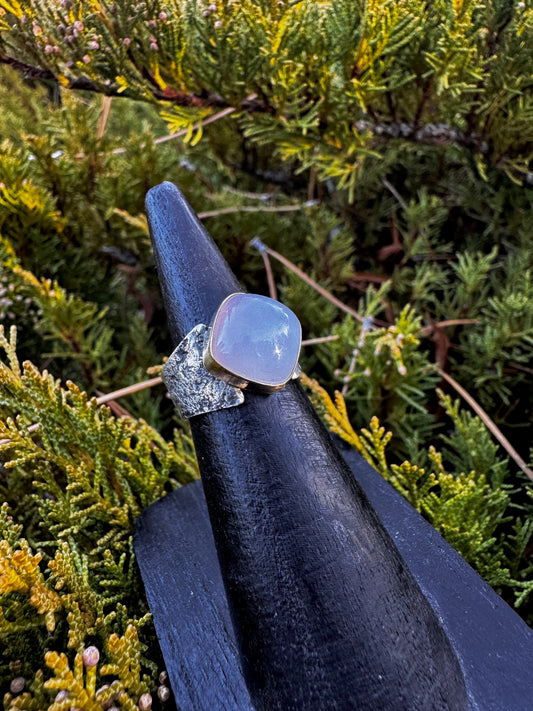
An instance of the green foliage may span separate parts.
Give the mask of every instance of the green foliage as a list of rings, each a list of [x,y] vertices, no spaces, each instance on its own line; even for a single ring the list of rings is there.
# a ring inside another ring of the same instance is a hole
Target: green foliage
[[[45,649],[50,648],[49,633],[54,632],[55,643],[81,652],[89,639],[105,642],[131,622],[127,610],[132,607],[138,623],[148,612],[146,604],[139,604],[141,586],[132,549],[133,524],[141,510],[176,486],[192,480],[198,474],[190,440],[183,434],[176,434],[176,446],[166,441],[143,421],[115,417],[71,383],[63,387],[46,372],[41,373],[29,361],[21,368],[15,352],[16,331],[12,329],[10,341],[0,331],[0,343],[8,359],[0,365],[0,447],[4,469],[1,487],[4,504],[0,521],[3,533],[0,548],[1,635],[6,642],[2,663],[6,665],[20,653],[26,671],[37,668]],[[40,562],[46,560],[47,568],[43,575]],[[31,543],[19,538],[22,530]]]
[[[269,259],[279,296],[300,316],[305,338],[334,338],[303,349],[302,366],[328,389],[340,388],[334,404],[316,384],[316,403],[331,425],[383,474],[531,624],[533,620],[531,545],[533,506],[530,482],[517,469],[516,458],[498,447],[482,421],[436,390],[446,373],[464,387],[525,459],[530,442],[524,435],[532,427],[533,297],[532,281],[533,91],[533,10],[519,1],[484,3],[471,0],[259,1],[148,0],[134,4],[120,0],[0,0],[0,167],[0,317],[5,358],[0,368],[1,539],[0,544],[0,688],[7,693],[12,678],[25,676],[25,692],[6,696],[6,708],[99,708],[111,701],[134,710],[142,693],[153,692],[159,658],[132,551],[131,536],[136,517],[152,501],[197,475],[190,440],[160,388],[139,390],[107,409],[98,407],[93,397],[139,383],[171,351],[144,213],[145,191],[165,179],[177,183],[200,215],[245,289],[267,293],[264,260],[250,244],[253,236],[280,253],[349,308],[346,315],[295,273]],[[103,659],[95,667],[85,666],[83,652],[96,644]],[[55,692],[67,689],[76,696],[54,701]],[[107,674],[113,692],[97,693]]]
[[[362,427],[376,415],[394,434],[393,446],[398,453],[411,459],[417,458],[421,443],[431,436],[436,425],[434,416],[427,411],[427,402],[438,380],[435,366],[428,361],[427,355],[420,348],[420,321],[411,308],[406,305],[393,326],[372,328],[374,314],[381,312],[380,304],[389,289],[386,285],[377,292],[367,291],[366,303],[360,302],[359,313],[365,317],[362,324],[348,316],[332,332],[340,338],[336,341],[321,346],[321,356],[330,371],[333,367],[334,383],[342,384],[342,392],[357,427]]]
[[[533,591],[533,565],[523,556],[533,533],[533,522],[522,507],[521,514],[514,517],[513,527],[509,527],[512,496],[509,486],[503,483],[507,461],[496,458],[496,450],[482,422],[468,413],[460,412],[458,403],[441,394],[441,401],[453,424],[451,435],[443,438],[446,446],[443,452],[439,452],[431,445],[427,453],[427,467],[423,468],[406,460],[400,464],[389,463],[387,449],[392,435],[373,417],[368,428],[363,428],[358,435],[349,422],[345,399],[337,391],[334,403],[325,390],[315,381],[304,378],[331,429],[358,450],[443,536],[482,576],[506,598],[518,607],[523,605]],[[443,463],[445,458],[449,464],[448,470]]]

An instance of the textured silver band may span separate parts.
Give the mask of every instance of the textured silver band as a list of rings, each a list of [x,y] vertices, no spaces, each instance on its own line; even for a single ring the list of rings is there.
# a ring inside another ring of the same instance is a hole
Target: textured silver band
[[[203,324],[199,324],[192,329],[171,354],[164,366],[161,375],[174,404],[182,418],[188,419],[197,415],[237,406],[244,402],[244,394],[242,390],[214,376],[205,368],[202,356],[209,328]]]

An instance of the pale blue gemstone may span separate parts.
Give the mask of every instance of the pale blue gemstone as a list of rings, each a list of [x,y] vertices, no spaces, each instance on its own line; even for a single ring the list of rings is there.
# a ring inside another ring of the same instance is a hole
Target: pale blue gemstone
[[[211,346],[211,355],[224,369],[244,380],[272,387],[283,385],[288,381],[297,363],[301,344],[301,328],[299,320],[292,311],[282,304],[270,298],[258,295],[240,293],[230,296],[220,307],[212,327]]]

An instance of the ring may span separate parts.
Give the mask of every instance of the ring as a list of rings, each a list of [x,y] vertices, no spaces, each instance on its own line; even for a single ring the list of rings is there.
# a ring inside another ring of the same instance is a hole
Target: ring
[[[283,304],[264,296],[239,292],[229,295],[220,305],[209,327],[199,323],[187,334],[168,359],[162,371],[162,378],[177,409],[185,419],[201,414],[240,405],[244,402],[244,387],[267,394],[284,387],[290,379],[297,377],[300,371],[298,360],[301,344],[301,325],[295,314]]]

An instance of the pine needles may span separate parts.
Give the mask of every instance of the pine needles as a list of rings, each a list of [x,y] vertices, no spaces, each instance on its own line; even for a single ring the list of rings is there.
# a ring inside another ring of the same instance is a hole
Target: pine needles
[[[142,208],[147,189],[165,179],[176,182],[199,213],[242,284],[252,292],[274,291],[299,315],[308,345],[301,364],[322,385],[310,384],[327,422],[389,480],[531,624],[533,506],[530,481],[524,478],[532,425],[533,297],[531,270],[533,11],[522,2],[404,1],[215,2],[152,0],[144,2],[0,0],[0,138],[0,345],[5,355],[0,366],[1,541],[0,546],[0,676],[7,709],[99,708],[114,702],[140,709],[157,687],[158,651],[133,556],[131,538],[136,517],[152,501],[197,476],[191,441],[161,390],[136,387],[171,350]],[[455,383],[484,409],[483,421],[449,398]],[[100,408],[94,397],[125,389],[130,397]]]

